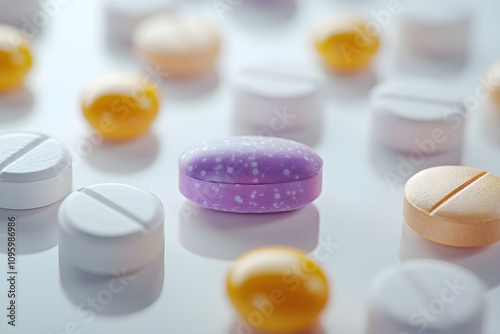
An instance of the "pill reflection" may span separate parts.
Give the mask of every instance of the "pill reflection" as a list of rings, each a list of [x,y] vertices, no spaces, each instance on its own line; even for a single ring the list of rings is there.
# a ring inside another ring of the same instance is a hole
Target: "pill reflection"
[[[247,333],[258,334],[275,334],[273,333],[265,332],[254,328],[249,325],[242,319],[236,316],[229,330],[228,334],[243,334]],[[325,331],[322,325],[319,323],[313,327],[309,329],[298,332],[292,333],[285,333],[288,334],[325,334]]]
[[[8,237],[7,230],[8,227],[7,222],[8,217],[15,217],[16,221],[15,231],[16,233],[16,248],[17,254],[30,254],[42,252],[50,249],[56,246],[58,242],[58,236],[57,213],[61,201],[41,208],[22,210],[14,210],[0,209],[0,217],[2,217],[0,221],[0,243],[5,245]],[[7,247],[0,247],[0,253],[6,253]]]
[[[462,146],[461,144],[448,150],[438,154],[426,154],[418,149],[411,152],[403,152],[392,149],[380,143],[372,138],[370,154],[373,165],[381,174],[384,178],[392,184],[396,184],[403,185],[412,176],[422,170],[436,166],[449,165],[460,165],[462,157]]]
[[[278,137],[296,141],[311,146],[315,146],[321,140],[323,129],[322,116],[310,121],[312,122],[305,127],[297,129],[288,129],[285,123],[288,120],[279,121],[277,116],[271,112],[270,114],[268,127],[256,126],[249,123],[237,113],[233,113],[232,122],[232,133],[235,135],[251,135],[253,136],[258,135],[263,136]],[[273,124],[275,119],[277,121],[277,125]]]
[[[500,266],[490,265],[496,262],[500,255],[500,242],[486,247],[462,248],[452,247],[438,244],[423,238],[414,231],[405,223],[403,223],[399,254],[401,260],[405,260],[421,258],[431,258],[451,262],[464,267],[475,273],[479,277],[481,278],[488,287],[493,289],[500,284]]]
[[[12,91],[5,92],[0,94],[0,123],[18,120],[28,115],[32,110],[34,102],[34,98],[33,94],[29,88],[22,86],[16,90]]]
[[[230,260],[234,259],[251,249],[262,246],[271,245],[282,245],[294,247],[310,252],[315,249],[318,244],[319,232],[319,213],[315,205],[309,205],[301,209],[289,212],[262,214],[240,214],[214,211],[198,207],[191,203],[186,201],[182,206],[179,213],[179,240],[185,248],[199,255],[217,259]]]
[[[158,258],[145,267],[131,274],[125,275],[120,274],[124,268],[116,268],[116,276],[109,276],[97,275],[82,271],[71,265],[63,258],[59,258],[60,272],[60,283],[66,295],[74,305],[78,306],[81,313],[88,317],[92,315],[114,316],[133,313],[144,309],[153,304],[159,297],[163,288],[164,274],[164,254],[161,254]]]
[[[90,130],[88,134],[80,142],[80,146],[76,148],[84,153],[88,151],[87,160],[93,166],[101,170],[116,173],[133,173],[145,169],[156,161],[159,151],[159,143],[155,133],[149,132],[134,140],[122,142],[106,142],[97,132]]]

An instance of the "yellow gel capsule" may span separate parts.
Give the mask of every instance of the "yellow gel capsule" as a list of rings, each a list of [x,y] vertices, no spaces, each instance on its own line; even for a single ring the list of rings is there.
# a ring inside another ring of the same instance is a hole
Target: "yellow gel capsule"
[[[327,279],[321,268],[301,250],[282,246],[273,246],[256,249],[244,255],[233,264],[227,279],[227,286],[229,297],[242,320],[249,326],[258,331],[278,333],[293,333],[313,327],[317,321],[328,300],[329,290]]]
[[[143,76],[132,74],[119,73],[104,76],[97,79],[89,84],[84,91],[82,106],[84,116],[97,132],[101,134],[104,138],[117,140],[134,138],[148,131],[151,124],[157,116],[160,104],[159,97],[155,83],[147,76]]]
[[[16,28],[6,25],[0,25],[0,90],[8,90],[16,88],[21,85],[26,75],[32,67],[32,54],[29,40],[23,36],[22,32]]]
[[[362,17],[351,15],[343,15],[345,16],[330,17],[321,21],[313,28],[312,37],[316,49],[327,66],[334,70],[341,72],[352,72],[362,70],[368,66],[379,48],[379,40],[375,33],[372,31]]]

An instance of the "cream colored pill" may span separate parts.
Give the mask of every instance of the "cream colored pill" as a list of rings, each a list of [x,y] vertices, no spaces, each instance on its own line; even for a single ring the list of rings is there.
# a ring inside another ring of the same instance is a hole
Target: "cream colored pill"
[[[491,97],[495,104],[499,107],[500,107],[500,61],[496,63],[489,69],[489,70],[487,74],[488,80],[488,82],[491,86]]]
[[[403,213],[406,223],[414,230],[426,239],[445,245],[460,247],[473,247],[482,246],[496,242],[500,240],[500,177],[475,168],[456,166],[440,166],[421,171],[408,180],[405,187]]]
[[[210,72],[213,68],[221,46],[221,38],[220,33],[216,25],[209,21],[199,17],[180,15],[171,13],[158,15],[146,20],[135,28],[133,36],[133,43],[136,54],[141,60],[166,73],[171,77],[183,78],[199,76]]]

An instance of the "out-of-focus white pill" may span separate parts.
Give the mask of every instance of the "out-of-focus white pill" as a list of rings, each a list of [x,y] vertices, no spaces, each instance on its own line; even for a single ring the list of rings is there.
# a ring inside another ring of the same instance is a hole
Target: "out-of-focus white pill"
[[[315,122],[320,118],[325,98],[322,88],[325,83],[323,77],[313,69],[309,69],[303,64],[284,61],[286,62],[261,62],[242,67],[235,81],[235,87],[233,111],[234,115],[237,120],[255,127],[267,127],[276,132],[303,128]]]
[[[371,283],[368,306],[368,315],[367,334],[394,333],[400,334],[408,333],[459,334],[482,333],[486,299],[485,294],[485,288],[481,280],[471,272],[466,269],[451,263],[442,261],[421,259],[407,261],[384,270],[377,275]]]
[[[107,31],[109,40],[114,43],[125,46],[130,46],[133,31],[138,24],[145,19],[162,12],[172,11],[174,8],[174,0],[143,0],[139,1],[135,0],[107,0],[106,7]]]
[[[454,93],[445,83],[437,80],[421,79],[402,79],[383,83],[372,90],[370,98],[370,105],[372,116],[372,132],[375,140],[387,147],[403,152],[410,152],[418,149],[427,155],[456,149],[461,147],[463,135],[465,107],[458,94]]]
[[[31,209],[43,207],[54,203],[60,200],[70,193],[72,188],[72,161],[70,153],[59,142],[52,138],[42,134],[21,132],[23,133],[9,133],[0,135],[0,208],[9,209]]]
[[[41,8],[38,0],[25,0],[21,1],[5,0],[0,0],[0,22],[18,27],[26,33],[32,33],[36,29],[47,24],[50,19],[49,15],[59,9],[59,4],[56,2],[52,5],[43,2],[43,7]]]
[[[456,60],[460,62],[466,59],[469,52],[471,39],[471,29],[473,16],[473,12],[463,1],[449,0],[421,0],[417,1],[411,1],[405,5],[399,20],[400,44],[401,49],[410,56],[415,56],[429,59],[444,60]]]
[[[100,184],[83,188],[74,192],[63,201],[59,210],[59,255],[67,262],[82,270],[96,274],[109,275],[118,272],[130,273],[139,269],[150,263],[162,253],[164,248],[164,213],[162,204],[158,198],[147,190],[123,184]]]

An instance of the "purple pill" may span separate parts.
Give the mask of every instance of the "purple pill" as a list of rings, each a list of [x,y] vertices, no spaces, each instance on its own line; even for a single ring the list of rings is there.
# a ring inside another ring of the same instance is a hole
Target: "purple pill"
[[[252,136],[240,136],[208,141],[192,146],[182,153],[179,160],[179,188],[182,194],[195,203],[205,208],[222,211],[245,213],[263,213],[288,211],[300,208],[310,203],[318,197],[321,192],[322,182],[322,169],[323,161],[309,146],[293,141],[279,138]]]

